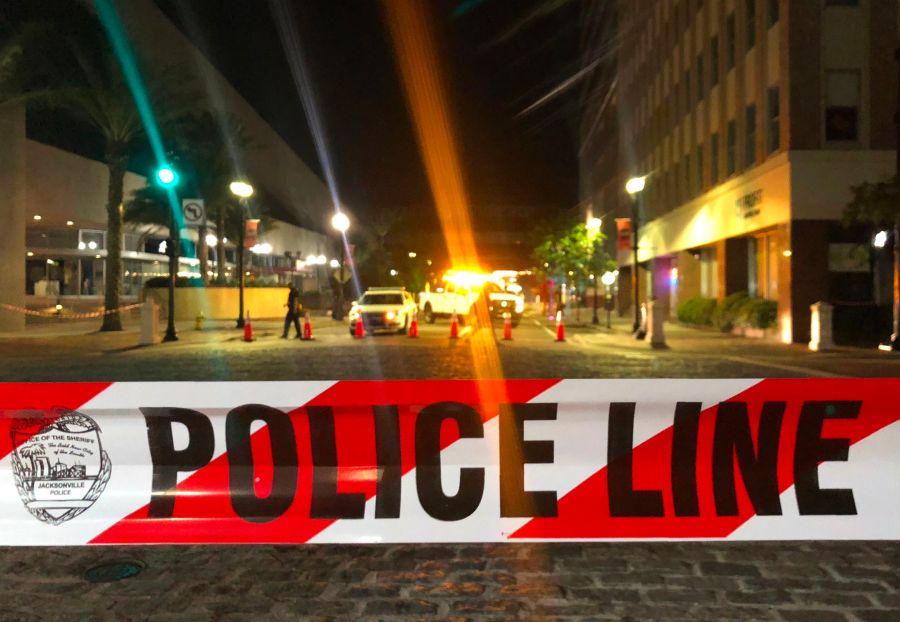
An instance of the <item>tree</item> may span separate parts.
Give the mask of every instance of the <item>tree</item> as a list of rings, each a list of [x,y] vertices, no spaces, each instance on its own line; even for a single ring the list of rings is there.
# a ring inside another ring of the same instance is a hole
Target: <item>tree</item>
[[[893,330],[889,343],[890,349],[895,351],[900,350],[900,174],[892,178],[879,182],[865,182],[852,188],[853,198],[844,209],[844,218],[847,223],[858,222],[870,223],[878,228],[893,228]]]
[[[123,211],[123,188],[130,157],[140,150],[146,140],[142,118],[120,65],[94,15],[79,3],[61,3],[50,13],[52,21],[25,24],[3,47],[6,51],[0,74],[0,103],[23,103],[50,108],[64,113],[86,126],[102,141],[104,162],[109,172],[106,207],[107,219],[107,251],[104,304],[106,311],[100,331],[121,330],[121,320],[118,312],[122,273]],[[182,102],[192,101],[190,97],[166,87],[171,84],[185,84],[183,80],[175,78],[172,70],[163,70],[156,79],[147,83],[147,94],[160,127],[184,113]]]
[[[367,285],[376,286],[388,283],[389,272],[391,268],[392,254],[388,244],[388,239],[402,220],[397,210],[383,209],[377,209],[371,217],[360,223],[360,227],[356,233],[359,244],[354,254],[357,269],[360,274],[360,280]]]
[[[204,111],[184,116],[172,128],[173,141],[169,160],[179,172],[180,180],[178,191],[180,196],[196,196],[204,199],[208,218],[216,223],[217,258],[225,257],[225,237],[237,240],[242,222],[241,206],[229,189],[230,183],[239,177],[232,154],[252,147],[252,141],[236,118],[228,114]],[[169,227],[171,216],[166,191],[151,183],[135,191],[126,206],[125,221]],[[225,285],[224,261],[220,259],[216,280],[217,285]],[[264,227],[271,228],[272,223],[263,209],[259,216]],[[203,281],[207,282],[205,266],[201,266]],[[206,244],[202,234],[197,248]]]
[[[544,235],[534,252],[534,257],[547,275],[576,288],[585,288],[590,281],[590,275],[594,274],[596,281],[604,270],[608,269],[614,264],[603,248],[605,237],[600,230],[591,231],[585,223],[565,221]]]

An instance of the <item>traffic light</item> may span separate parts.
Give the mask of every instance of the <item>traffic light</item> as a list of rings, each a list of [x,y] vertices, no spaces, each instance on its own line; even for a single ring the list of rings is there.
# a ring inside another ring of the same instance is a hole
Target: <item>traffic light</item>
[[[172,187],[178,184],[178,174],[173,168],[167,165],[163,165],[158,168],[156,172],[156,178],[159,184],[165,187]]]

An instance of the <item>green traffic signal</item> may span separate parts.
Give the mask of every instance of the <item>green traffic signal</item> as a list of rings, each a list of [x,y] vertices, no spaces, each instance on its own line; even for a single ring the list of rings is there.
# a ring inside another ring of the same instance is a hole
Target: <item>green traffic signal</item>
[[[170,187],[175,186],[178,182],[178,176],[175,170],[168,166],[161,166],[156,172],[157,181],[164,187]]]

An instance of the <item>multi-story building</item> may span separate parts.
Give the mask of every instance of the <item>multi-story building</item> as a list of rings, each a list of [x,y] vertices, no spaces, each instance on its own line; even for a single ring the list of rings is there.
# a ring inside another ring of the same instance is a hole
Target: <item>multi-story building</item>
[[[739,291],[778,302],[778,331],[783,341],[808,341],[810,305],[820,300],[840,304],[884,302],[889,296],[890,264],[887,256],[870,248],[871,230],[844,226],[842,218],[853,184],[889,178],[896,170],[894,113],[897,108],[897,66],[894,60],[898,23],[898,0],[620,0],[617,5],[617,54],[615,80],[599,81],[600,88],[611,89],[610,106],[587,108],[582,119],[582,201],[593,215],[603,215],[605,232],[615,240],[617,217],[620,230],[628,230],[632,207],[623,185],[630,176],[647,175],[645,190],[639,195],[639,262],[653,278],[642,276],[641,295],[654,296],[671,310],[681,300],[698,295],[721,298]],[[628,240],[619,240],[620,300],[629,303],[632,260]]]
[[[4,227],[0,253],[0,302],[17,307],[45,308],[61,302],[65,307],[86,310],[102,306],[107,251],[106,206],[108,172],[105,164],[56,145],[52,133],[29,122],[24,106],[0,106],[0,212]],[[236,117],[253,142],[253,149],[240,154],[239,167],[258,192],[254,202],[264,203],[275,224],[260,239],[262,252],[249,254],[248,267],[252,274],[296,282],[305,290],[329,290],[329,263],[339,256],[339,245],[328,223],[334,207],[326,186],[288,144],[229,83],[152,0],[116,1],[124,30],[143,61],[141,69],[152,77],[152,71],[176,65],[183,69],[215,112]],[[147,279],[168,274],[165,240],[169,237],[168,229],[126,223],[123,245],[123,303],[135,301]],[[235,264],[237,240],[228,240],[222,262],[210,250],[211,268],[230,274]],[[0,306],[0,330],[24,328],[24,317],[21,312]],[[178,272],[197,273],[199,261],[194,248],[185,249]],[[146,182],[144,176],[128,171],[123,184],[126,199]],[[188,233],[190,246],[197,241],[197,229]]]

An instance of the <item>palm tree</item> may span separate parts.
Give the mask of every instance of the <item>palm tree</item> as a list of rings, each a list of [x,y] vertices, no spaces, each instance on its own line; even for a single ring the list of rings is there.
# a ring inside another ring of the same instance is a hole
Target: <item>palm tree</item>
[[[105,275],[105,309],[101,331],[121,330],[121,321],[118,313],[122,268],[121,252],[123,239],[123,188],[130,157],[144,146],[145,126],[120,65],[95,17],[78,3],[68,3],[63,10],[54,12],[51,22],[26,24],[3,48],[9,50],[0,66],[0,103],[22,103],[50,108],[67,114],[91,129],[102,140],[104,161],[109,173],[106,204],[107,224],[107,255]],[[179,103],[190,99],[171,91],[164,93],[165,71],[156,80],[148,83],[147,89],[158,123],[162,126],[181,115],[184,109]],[[170,79],[167,84],[184,84],[184,81]]]
[[[221,113],[204,111],[185,116],[176,123],[173,135],[177,137],[173,144],[171,158],[180,172],[182,181],[178,190],[204,199],[208,217],[216,223],[218,268],[216,284],[225,285],[224,257],[226,236],[237,241],[242,223],[241,207],[229,189],[230,182],[241,176],[236,172],[237,164],[233,158],[252,147],[252,142],[243,127],[235,117]],[[135,191],[125,207],[125,221],[170,227],[171,217],[166,192],[158,186],[151,184]],[[266,230],[274,226],[264,206],[257,215]],[[201,235],[200,244],[206,244]]]
[[[216,284],[225,285],[224,261],[225,245],[224,237],[229,236],[237,240],[241,219],[241,207],[229,190],[230,183],[239,177],[237,158],[239,154],[252,147],[252,141],[242,124],[233,116],[218,112],[214,113],[204,112],[184,118],[178,125],[178,148],[183,155],[183,160],[190,163],[190,169],[196,190],[205,201],[208,215],[216,224],[218,269]]]

